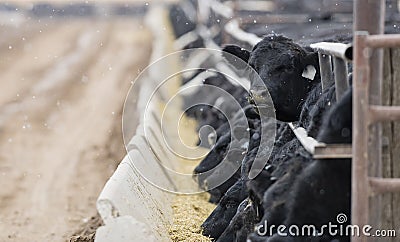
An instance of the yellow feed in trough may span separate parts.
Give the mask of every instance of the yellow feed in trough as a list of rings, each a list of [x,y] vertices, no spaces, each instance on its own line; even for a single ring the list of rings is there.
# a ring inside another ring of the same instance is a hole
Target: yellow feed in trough
[[[176,195],[173,200],[172,204],[173,214],[173,219],[172,224],[169,230],[169,234],[172,241],[191,241],[195,242],[202,241],[211,241],[211,239],[202,235],[200,226],[214,209],[215,205],[208,202],[209,198],[209,194],[205,193],[199,193],[201,194],[185,195]],[[178,129],[179,129],[180,138],[184,144],[190,147],[195,147],[197,142],[198,136],[196,129],[196,121],[182,114]],[[202,159],[196,160],[189,160],[182,158],[178,158],[177,164],[178,172],[186,174],[191,174],[198,163]],[[160,110],[166,107],[164,103],[159,103]],[[204,149],[205,154],[208,149]]]
[[[172,241],[176,242],[179,241],[185,241],[194,242],[205,241],[203,242],[211,241],[211,239],[202,235],[200,226],[213,210],[216,206],[208,202],[209,195],[205,193],[201,194],[191,195],[180,195],[176,196],[173,202],[173,224],[170,229],[169,232]]]

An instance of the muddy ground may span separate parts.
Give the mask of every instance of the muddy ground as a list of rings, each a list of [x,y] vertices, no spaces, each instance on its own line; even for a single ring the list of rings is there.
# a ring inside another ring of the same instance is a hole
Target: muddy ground
[[[96,215],[95,202],[103,186],[125,153],[121,132],[121,115],[123,103],[131,82],[148,63],[151,50],[151,37],[140,19],[119,19],[93,20],[83,18],[79,19],[45,20],[32,19],[16,23],[0,23],[0,126],[0,241],[64,241],[81,228],[82,223],[90,221],[92,216]]]

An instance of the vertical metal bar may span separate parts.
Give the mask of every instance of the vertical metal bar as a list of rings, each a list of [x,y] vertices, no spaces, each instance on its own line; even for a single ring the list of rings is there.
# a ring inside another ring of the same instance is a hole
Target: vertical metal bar
[[[331,57],[328,55],[323,54],[319,53],[319,60],[321,77],[322,89],[324,90],[331,85],[333,81],[332,72],[332,68]]]
[[[352,217],[351,221],[353,225],[363,226],[368,224],[369,208],[369,197],[368,190],[369,186],[368,181],[368,168],[367,164],[368,158],[368,142],[369,130],[366,117],[368,113],[368,101],[369,79],[370,72],[369,67],[369,57],[365,53],[366,48],[364,43],[368,32],[355,32],[354,41],[355,54],[354,59],[353,86],[353,148],[352,171]],[[360,235],[360,237],[355,236],[352,238],[352,242],[362,242],[367,241],[367,237]]]
[[[384,29],[384,0],[355,0],[353,12],[354,12],[354,31],[366,31],[370,34],[382,34]],[[368,79],[371,80],[367,95],[368,97],[365,101],[364,106],[371,104],[375,104],[377,105],[381,103],[381,84],[383,64],[383,51],[378,49],[367,53],[364,48],[358,48],[355,55],[358,56],[369,54],[363,58],[370,58],[369,66],[371,67]],[[367,166],[370,176],[374,176],[381,177],[381,163],[382,143],[381,139],[382,135],[381,123],[378,123],[370,126],[368,130],[368,136],[364,136],[366,140],[368,140],[367,144],[362,143],[365,147],[369,159],[365,159],[364,162],[369,164]],[[353,204],[353,207],[360,206],[364,209],[359,209],[355,212],[367,214],[370,216],[368,221],[364,221],[366,215],[361,215],[362,219],[356,222],[366,222],[374,227],[380,227],[381,214],[381,197],[377,196],[366,200],[363,202],[368,202],[369,206],[365,208],[364,204]],[[364,239],[352,238],[356,241],[367,241]],[[353,140],[353,144],[360,145],[357,141]],[[360,112],[360,110],[352,110],[355,112]],[[361,71],[357,70],[354,72],[357,73]],[[361,199],[355,198],[360,202]],[[356,70],[358,67],[356,64],[355,66]],[[358,159],[361,157],[354,156]],[[357,154],[362,156],[362,153]],[[362,125],[366,125],[364,122]]]
[[[333,57],[334,71],[335,80],[336,94],[336,100],[338,101],[340,98],[348,88],[349,87],[348,78],[348,72],[347,63],[342,59],[337,57]]]

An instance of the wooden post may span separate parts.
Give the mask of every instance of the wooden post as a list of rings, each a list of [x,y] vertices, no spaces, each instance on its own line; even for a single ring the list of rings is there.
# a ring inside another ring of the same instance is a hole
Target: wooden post
[[[385,3],[383,0],[355,0],[353,5],[354,21],[354,31],[368,31],[369,35],[383,34],[384,27]],[[356,212],[360,213],[358,216],[364,219],[352,221],[353,224],[362,223],[368,224],[375,228],[381,227],[380,223],[381,213],[381,205],[380,196],[366,198],[366,201],[362,201],[361,197],[359,198],[352,197],[352,213]],[[369,176],[381,177],[381,156],[382,152],[381,145],[381,141],[382,131],[380,122],[370,126],[368,134],[368,143],[362,145],[365,145],[368,153],[365,160],[368,164]],[[381,105],[381,84],[383,61],[383,49],[375,49],[370,52],[370,63],[371,68],[369,77],[371,81],[369,87],[369,99],[364,105],[370,104]],[[366,202],[369,208],[369,220],[366,222],[364,216],[368,216],[361,214],[363,209],[357,209],[357,207],[364,207],[356,202]],[[367,241],[367,238],[353,238],[353,241]],[[363,51],[363,53],[357,53],[354,55],[361,54],[359,55],[366,54],[361,48],[357,51]],[[353,157],[353,164],[355,159],[362,159],[359,157]],[[352,194],[356,196],[357,192],[354,189]],[[358,111],[353,110],[353,119],[354,117],[354,113]],[[355,181],[353,177],[353,183],[360,183]],[[356,215],[352,218],[356,219],[358,215]],[[353,102],[358,100],[353,98]],[[353,185],[353,189],[357,187]],[[355,141],[353,138],[353,145]],[[357,224],[361,226],[364,224]]]
[[[382,167],[383,177],[388,178],[400,178],[400,124],[397,122],[386,122],[382,124],[383,130],[383,134]],[[386,49],[384,55],[383,83],[382,104],[389,106],[395,106],[400,105],[400,49]],[[400,202],[400,193],[387,193],[382,195],[382,225],[381,229],[395,229],[400,227],[400,209],[398,205]],[[396,241],[395,238],[385,238],[385,241]]]
[[[384,122],[382,125],[383,136],[382,145],[382,176],[385,178],[393,178],[393,158],[391,152],[393,144],[392,122]],[[392,69],[391,49],[385,49],[384,54],[383,74],[382,93],[382,105],[388,106],[392,105],[393,76]],[[382,212],[381,216],[382,225],[382,229],[389,229],[393,228],[393,202],[392,204],[393,194],[391,193],[382,194]]]
[[[365,40],[367,36],[367,32],[355,32],[354,47],[355,48],[354,63],[355,67],[353,75],[353,144],[352,175],[352,205],[351,209],[352,213],[351,223],[355,225],[362,226],[369,224],[369,200],[367,176],[368,176],[368,165],[367,161],[369,160],[368,143],[367,137],[368,139],[370,132],[367,123],[367,115],[368,91],[370,79],[370,68],[369,58],[364,55],[365,45]],[[352,237],[352,242],[366,242],[367,238],[364,236],[356,237]]]
[[[392,49],[391,53],[392,67],[392,78],[393,82],[392,89],[392,105],[400,106],[400,49]],[[391,148],[392,166],[392,174],[394,178],[400,178],[400,122],[393,122],[392,127],[392,144]],[[392,204],[393,208],[393,212],[392,216],[393,220],[393,229],[397,229],[400,228],[400,193],[393,193],[393,200]]]

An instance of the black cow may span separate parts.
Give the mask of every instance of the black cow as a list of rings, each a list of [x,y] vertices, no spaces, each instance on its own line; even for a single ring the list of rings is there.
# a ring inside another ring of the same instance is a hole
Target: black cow
[[[279,241],[350,241],[350,237],[343,235],[330,235],[327,228],[321,231],[321,226],[331,224],[338,226],[343,226],[344,228],[351,223],[349,219],[343,223],[337,223],[337,216],[344,213],[350,219],[351,185],[351,159],[332,159],[330,160],[315,160],[306,168],[303,171],[296,180],[291,194],[286,205],[288,213],[287,218],[284,223],[288,227],[295,225],[300,228],[304,225],[313,225],[321,235],[309,235],[290,237],[281,237],[277,234],[266,241],[270,242]],[[332,107],[329,113],[325,118],[318,136],[318,140],[327,144],[344,143],[351,144],[352,132],[352,90],[349,89],[339,103]]]
[[[255,152],[245,152],[250,151],[259,146],[260,138],[260,122],[258,114],[254,110],[252,106],[248,105],[243,111],[247,119],[241,120],[245,117],[235,116],[231,128],[228,123],[223,124],[216,132],[217,134],[217,141],[215,145],[207,155],[194,170],[194,174],[197,175],[197,180],[200,187],[207,189],[208,182],[210,176],[217,176],[219,173],[226,172],[226,166],[217,167],[225,158],[227,162],[231,163],[234,170],[236,171],[232,171],[234,174],[222,184],[208,191],[211,195],[210,202],[217,203],[227,190],[240,178],[241,174],[240,167],[243,160],[255,159]],[[214,173],[207,172],[216,167]],[[250,154],[251,157],[244,158]]]
[[[221,199],[217,206],[209,217],[205,221],[201,226],[203,230],[203,235],[216,239],[222,234],[236,213],[237,210],[242,201],[247,197],[247,191],[244,179],[240,179],[231,187]]]
[[[308,94],[320,81],[318,56],[316,52],[311,52],[292,41],[292,40],[280,35],[268,35],[254,47],[251,52],[237,46],[231,45],[225,46],[223,50],[227,53],[223,56],[234,66],[239,69],[247,67],[233,56],[238,57],[244,61],[258,73],[268,90],[275,105],[277,119],[283,121],[295,121],[299,119],[302,105]],[[251,89],[255,89],[257,84],[252,77],[251,84]]]
[[[292,130],[288,129],[287,125],[281,125],[282,129],[278,133],[279,139],[276,140],[274,149],[266,167],[256,178],[247,182],[247,185],[252,206],[248,208],[248,211],[257,210],[257,219],[262,218],[261,223],[268,220],[268,224],[277,226],[284,223],[288,212],[286,206],[295,182],[297,178],[304,168],[308,166],[312,160],[308,152],[303,148],[298,140],[294,136]],[[326,104],[330,102],[335,103],[335,90],[333,85],[326,90],[322,92],[320,84],[309,94],[309,95],[303,106],[301,118],[299,122],[301,126],[305,126],[309,134],[313,130],[318,132],[321,123],[323,113],[332,106]],[[247,229],[250,225],[254,225],[255,218],[248,218],[251,213],[238,211],[224,234],[229,234],[237,241],[243,241],[243,234],[249,234],[253,231]],[[265,240],[265,238],[252,235],[252,240]],[[243,224],[243,228],[237,229],[237,224]],[[224,238],[230,238],[226,235]]]
[[[202,84],[207,86],[207,88],[198,87],[194,94],[184,96],[184,107],[186,115],[195,118],[198,123],[197,131],[198,130],[205,125],[209,125],[216,130],[227,123],[228,119],[231,119],[237,111],[238,107],[244,108],[248,104],[247,99],[248,93],[243,87],[232,83],[223,75],[218,73],[203,80]],[[224,90],[229,95],[239,103],[232,103],[230,99],[227,101],[225,97],[221,97],[221,93],[220,89]],[[207,140],[210,133],[204,132],[206,133],[200,133],[201,141]],[[212,144],[208,144],[208,142],[200,142],[198,143],[210,149]],[[205,71],[206,70],[202,70],[194,73],[193,78]],[[209,104],[201,104],[205,102]],[[197,104],[193,106],[192,104]]]
[[[246,241],[248,234],[254,230],[254,225],[258,222],[259,218],[259,213],[256,205],[255,206],[250,198],[247,198],[240,204],[235,215],[234,216],[228,226],[218,239],[217,242],[223,242],[242,241]]]

